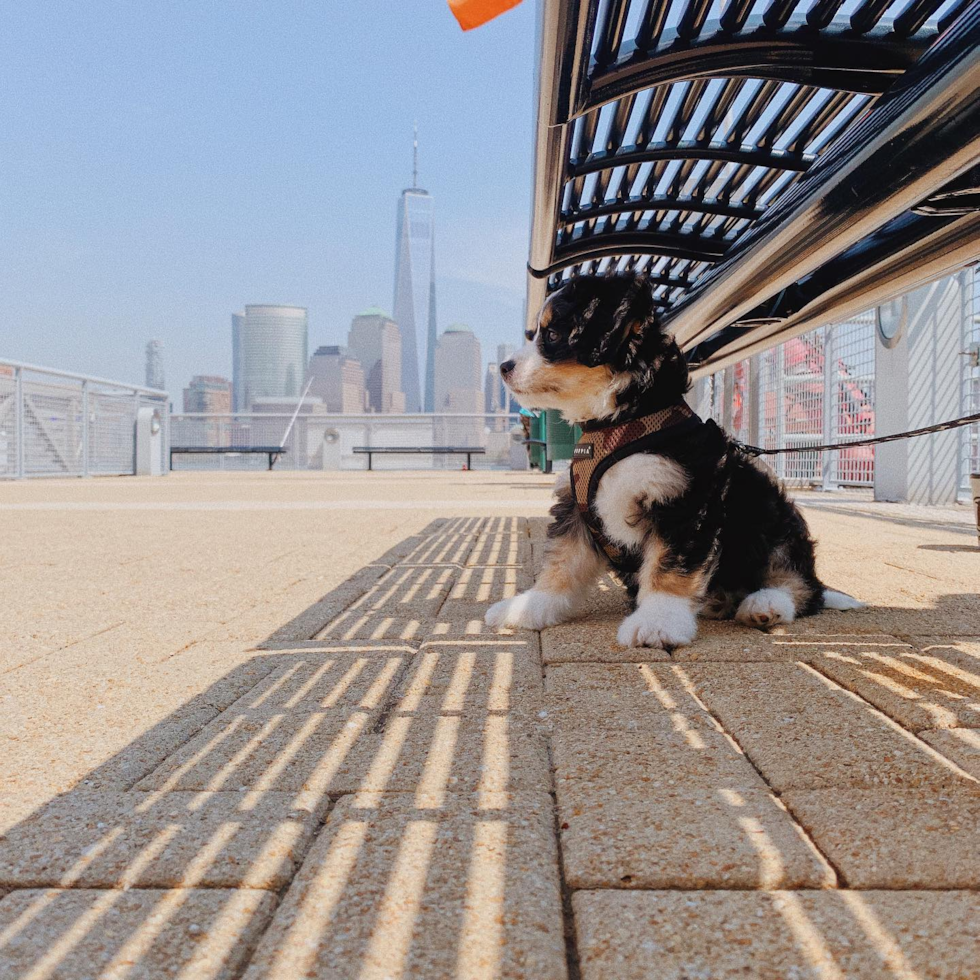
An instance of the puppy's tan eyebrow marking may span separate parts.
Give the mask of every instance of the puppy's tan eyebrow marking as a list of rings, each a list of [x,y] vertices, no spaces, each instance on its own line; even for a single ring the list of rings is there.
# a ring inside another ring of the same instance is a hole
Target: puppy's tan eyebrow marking
[[[553,316],[553,311],[551,305],[546,303],[542,308],[538,320],[538,325],[540,329],[548,328]]]

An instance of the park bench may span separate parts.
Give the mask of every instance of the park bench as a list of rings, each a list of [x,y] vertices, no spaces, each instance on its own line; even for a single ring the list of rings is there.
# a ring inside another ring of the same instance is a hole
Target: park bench
[[[170,469],[173,470],[173,455],[178,454],[252,454],[268,455],[268,470],[272,470],[275,463],[286,450],[280,446],[223,446],[219,447],[209,446],[170,446]]]
[[[352,451],[356,454],[368,454],[368,471],[373,469],[373,455],[412,454],[455,455],[467,455],[467,470],[471,469],[471,456],[476,455],[484,455],[486,451],[484,448],[472,447],[437,446],[405,447],[389,447],[355,446]]]

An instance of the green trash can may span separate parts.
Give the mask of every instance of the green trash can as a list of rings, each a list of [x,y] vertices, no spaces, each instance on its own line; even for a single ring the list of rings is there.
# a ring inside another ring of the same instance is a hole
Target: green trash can
[[[531,441],[528,446],[530,464],[532,468],[537,468],[544,472],[549,472],[546,450],[546,422],[545,413],[542,412],[531,416],[529,437]]]
[[[580,437],[581,431],[578,427],[565,421],[558,411],[550,411],[546,413],[547,449],[548,461],[571,460],[573,449]]]
[[[557,411],[542,411],[530,419],[530,429],[528,446],[530,465],[544,473],[551,473],[553,461],[572,459],[573,448],[582,435],[579,427],[566,422]]]

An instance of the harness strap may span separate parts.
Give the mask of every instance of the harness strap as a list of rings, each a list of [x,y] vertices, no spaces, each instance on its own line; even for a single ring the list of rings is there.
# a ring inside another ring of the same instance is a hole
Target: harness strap
[[[703,425],[702,421],[685,403],[680,403],[643,417],[609,425],[594,424],[585,428],[581,440],[574,448],[570,470],[571,489],[580,513],[595,542],[614,566],[618,566],[622,558],[622,549],[606,537],[594,509],[594,500],[601,477],[612,465],[635,453],[650,453]]]

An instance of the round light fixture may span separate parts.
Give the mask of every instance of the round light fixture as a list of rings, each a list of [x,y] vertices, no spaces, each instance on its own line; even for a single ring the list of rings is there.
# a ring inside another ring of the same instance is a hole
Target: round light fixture
[[[886,348],[891,348],[895,347],[904,334],[908,320],[908,306],[907,297],[903,295],[890,300],[877,307],[875,315],[875,320],[879,339]]]

